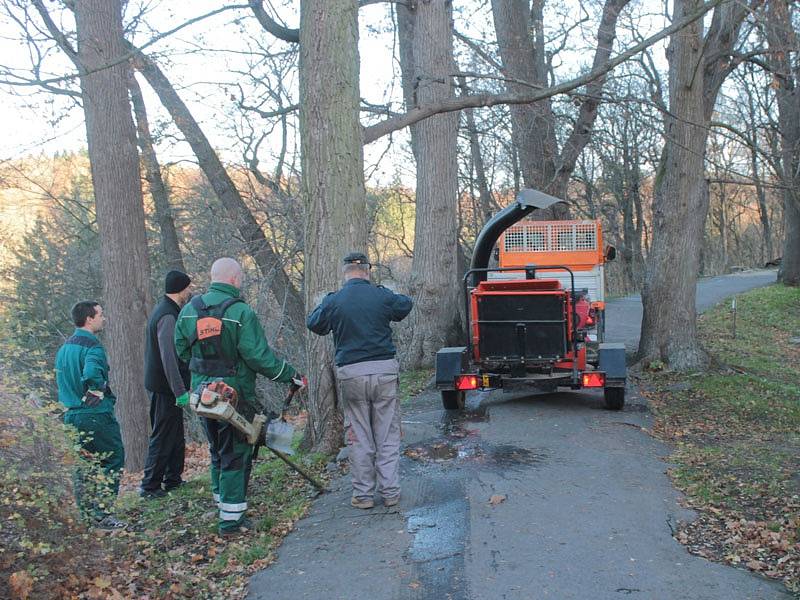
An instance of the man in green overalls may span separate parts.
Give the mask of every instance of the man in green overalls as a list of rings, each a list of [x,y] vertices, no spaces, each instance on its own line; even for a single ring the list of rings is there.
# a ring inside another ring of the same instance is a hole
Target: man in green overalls
[[[97,461],[103,473],[93,471],[88,463],[78,467],[75,479],[76,500],[83,515],[91,520],[96,527],[104,529],[120,529],[127,526],[111,514],[111,508],[119,489],[119,482],[124,463],[124,452],[119,425],[114,415],[115,398],[108,384],[108,363],[104,349],[96,335],[106,325],[102,307],[94,300],[76,303],[71,312],[76,329],[57,352],[55,366],[59,401],[65,406],[64,423],[77,429],[81,448],[91,461]]]
[[[276,382],[289,383],[301,377],[289,363],[276,357],[268,345],[262,326],[253,310],[240,296],[244,273],[238,262],[231,258],[219,258],[212,266],[210,275],[212,283],[207,293],[192,299],[180,312],[175,329],[175,347],[179,358],[189,363],[192,378],[191,387],[196,393],[202,384],[220,379],[235,389],[238,397],[237,411],[251,422],[257,410],[255,387],[256,374],[261,374]],[[246,492],[252,461],[253,448],[234,426],[224,421],[203,418],[211,455],[211,479],[213,496],[219,507],[219,532],[223,535],[231,535],[250,529],[250,523],[244,518],[247,507]],[[188,394],[176,400],[181,404],[188,402]]]

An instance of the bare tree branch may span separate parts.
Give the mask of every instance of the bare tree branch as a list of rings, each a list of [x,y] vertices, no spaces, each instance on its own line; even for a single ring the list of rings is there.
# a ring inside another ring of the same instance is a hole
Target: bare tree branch
[[[173,28],[155,36],[143,44],[136,50],[131,50],[110,61],[91,70],[80,72],[81,66],[78,66],[79,72],[59,77],[45,79],[41,80],[3,81],[4,84],[19,87],[42,86],[74,80],[83,75],[94,73],[116,66],[129,60],[135,56],[137,52],[141,51],[163,39],[191,25],[226,11],[249,8],[244,4],[231,4],[187,20]],[[61,44],[52,30],[50,35],[54,35],[54,39],[74,63],[75,61],[68,51]],[[56,32],[66,40],[62,33],[53,25]],[[74,51],[67,41],[67,46],[72,50],[74,56]],[[40,0],[36,3],[41,4]]]
[[[82,69],[81,65],[78,59],[78,54],[64,34],[53,21],[49,13],[41,0],[32,0],[33,4],[43,21],[47,29],[59,47],[73,63],[80,73]]]
[[[265,30],[277,38],[290,43],[295,43],[299,44],[300,38],[300,34],[299,29],[288,28],[280,24],[267,14],[263,6],[262,0],[249,0],[249,5],[258,21]]]
[[[456,111],[466,108],[488,107],[504,104],[523,104],[535,102],[572,91],[604,76],[616,67],[647,48],[666,38],[695,21],[717,6],[733,0],[711,0],[703,5],[695,12],[610,59],[603,65],[592,70],[584,75],[546,89],[526,94],[484,94],[461,96],[433,104],[415,108],[398,117],[393,117],[371,126],[364,128],[364,143],[368,144],[392,132],[406,127],[439,113]]]
[[[488,64],[494,67],[501,73],[506,74],[503,65],[485,51],[474,41],[463,34],[459,33],[458,31],[454,31],[454,37],[466,45],[482,58]]]

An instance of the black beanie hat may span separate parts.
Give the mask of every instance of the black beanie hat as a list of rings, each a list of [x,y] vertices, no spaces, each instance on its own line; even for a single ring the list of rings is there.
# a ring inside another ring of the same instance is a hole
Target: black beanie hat
[[[177,270],[172,270],[165,275],[165,292],[169,294],[181,292],[189,286],[191,282],[189,276],[182,272]]]

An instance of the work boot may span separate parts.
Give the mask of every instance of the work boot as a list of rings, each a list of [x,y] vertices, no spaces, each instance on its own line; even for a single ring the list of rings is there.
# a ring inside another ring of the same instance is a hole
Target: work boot
[[[161,498],[166,495],[166,491],[160,488],[158,488],[151,490],[140,488],[139,493],[140,497],[148,499]]]
[[[240,535],[245,534],[254,529],[254,526],[252,522],[249,518],[245,517],[237,526],[229,529],[219,529],[219,535],[223,537],[232,537]]]
[[[363,509],[370,509],[374,507],[374,500],[371,498],[361,498],[351,497],[351,506],[356,508]]]
[[[385,498],[383,499],[383,503],[385,507],[392,507],[398,504],[400,499],[400,498],[399,494],[397,496]]]

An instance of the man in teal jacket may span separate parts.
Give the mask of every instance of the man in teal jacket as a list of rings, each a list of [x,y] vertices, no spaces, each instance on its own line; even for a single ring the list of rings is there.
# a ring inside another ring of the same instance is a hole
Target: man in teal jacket
[[[78,468],[75,480],[75,496],[81,512],[99,528],[110,529],[124,528],[125,524],[113,517],[111,507],[119,489],[119,482],[124,462],[124,454],[119,425],[114,415],[115,398],[108,384],[108,363],[104,349],[96,335],[104,327],[105,321],[102,307],[95,301],[84,301],[76,304],[71,312],[76,329],[57,352],[55,366],[59,401],[65,406],[64,423],[77,429],[82,450],[98,462],[105,476],[94,473],[86,466]]]
[[[221,379],[236,390],[238,398],[237,411],[250,421],[257,412],[255,385],[256,375],[261,374],[276,382],[289,383],[302,378],[287,361],[277,358],[268,345],[263,329],[253,309],[244,302],[240,295],[243,279],[243,272],[238,262],[231,258],[219,258],[212,266],[210,275],[212,283],[207,293],[192,299],[180,312],[175,329],[175,347],[179,358],[189,363],[192,390],[197,391],[201,384]],[[219,530],[222,535],[234,534],[250,528],[245,516],[247,508],[246,492],[252,461],[253,448],[233,426],[225,422],[202,418],[210,446],[212,491],[219,508]],[[177,403],[185,405],[188,401],[188,393],[177,399]]]

